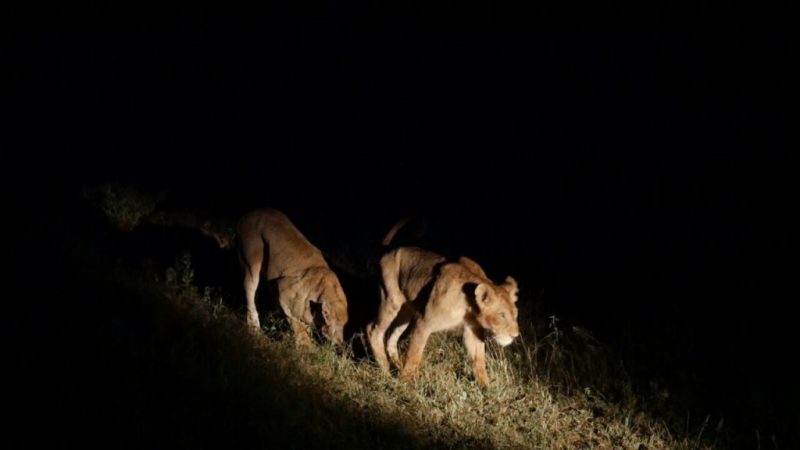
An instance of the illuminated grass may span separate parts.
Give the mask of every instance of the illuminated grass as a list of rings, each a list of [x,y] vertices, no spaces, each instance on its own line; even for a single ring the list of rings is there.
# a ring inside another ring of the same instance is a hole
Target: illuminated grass
[[[223,290],[194,287],[190,256],[181,257],[161,283],[148,280],[141,274],[116,268],[86,242],[75,242],[68,260],[82,262],[68,266],[79,289],[62,324],[96,323],[96,330],[89,326],[63,333],[63,349],[79,349],[86,354],[85,365],[74,365],[63,379],[82,383],[97,401],[82,406],[99,435],[95,440],[113,447],[158,448],[529,448],[670,449],[709,448],[709,443],[668,429],[664,423],[647,416],[640,408],[641,403],[607,365],[603,347],[579,328],[560,330],[554,325],[549,334],[537,339],[532,329],[522,329],[527,340],[503,349],[489,345],[488,371],[493,384],[484,391],[474,380],[459,337],[440,334],[431,337],[417,381],[403,382],[381,373],[369,358],[356,357],[354,349],[364,347],[363,336],[358,333],[343,351],[326,345],[296,349],[282,315],[265,317],[262,333],[251,335],[240,316],[228,308]],[[623,395],[608,395],[622,386]],[[78,398],[90,398],[84,391]]]
[[[247,406],[241,413],[251,422],[247,429],[258,436],[257,442],[278,443],[295,447],[329,445],[334,448],[401,448],[416,447],[481,448],[702,448],[703,444],[691,439],[675,439],[664,426],[632,408],[608,403],[589,389],[566,395],[543,383],[533,374],[524,372],[530,364],[523,354],[532,350],[521,345],[514,349],[491,348],[488,370],[494,383],[484,391],[474,382],[459,338],[439,334],[432,337],[425,363],[416,381],[407,383],[385,376],[367,359],[353,358],[352,343],[343,351],[324,345],[308,349],[295,347],[280,316],[266,318],[263,335],[249,335],[240,317],[203,299],[196,289],[166,289],[155,285],[147,288],[159,317],[181,322],[182,334],[163,336],[170,351],[194,362],[205,361],[200,367],[182,367],[181,363],[174,369],[190,373],[210,390],[219,390],[244,398]]]

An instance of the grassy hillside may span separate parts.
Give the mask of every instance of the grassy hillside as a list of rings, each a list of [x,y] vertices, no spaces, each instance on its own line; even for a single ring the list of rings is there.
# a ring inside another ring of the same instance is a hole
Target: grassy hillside
[[[408,384],[383,375],[361,351],[363,337],[356,332],[344,352],[322,345],[309,350],[294,348],[282,316],[267,317],[262,335],[252,336],[245,329],[242,317],[230,309],[224,291],[195,286],[190,257],[179,260],[157,280],[126,267],[101,239],[114,232],[82,228],[79,212],[70,209],[70,215],[56,213],[23,230],[21,242],[29,246],[17,262],[30,267],[38,259],[36,249],[49,251],[52,274],[38,281],[32,272],[17,280],[34,287],[43,300],[20,309],[15,326],[6,330],[19,353],[11,371],[23,389],[15,399],[16,421],[47,424],[47,432],[12,435],[17,446],[36,446],[45,440],[71,446],[98,443],[115,448],[629,448],[696,448],[712,446],[705,428],[689,436],[646,414],[645,404],[654,400],[636,397],[622,373],[605,367],[601,359],[578,353],[594,348],[600,356],[606,351],[580,330],[554,330],[537,340],[530,327],[525,340],[506,349],[490,347],[489,373],[494,385],[482,391],[473,380],[459,337],[440,335],[431,340],[419,380]]]

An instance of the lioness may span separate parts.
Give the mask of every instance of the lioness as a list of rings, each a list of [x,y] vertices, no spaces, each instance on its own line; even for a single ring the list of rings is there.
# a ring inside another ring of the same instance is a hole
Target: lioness
[[[162,211],[157,211],[141,219],[141,223],[146,223],[163,226],[178,226],[192,229],[196,229],[206,236],[215,240],[221,249],[231,249],[234,245],[236,230],[226,222],[217,220],[204,220],[192,213],[185,211],[170,212]]]
[[[377,319],[367,326],[368,341],[378,364],[387,374],[390,368],[384,345],[385,334],[390,325],[395,324],[386,343],[386,348],[393,364],[401,369],[400,379],[409,379],[415,376],[421,363],[425,345],[430,335],[439,331],[462,328],[464,344],[471,359],[476,380],[485,387],[490,383],[485,364],[485,340],[490,337],[503,346],[508,345],[519,335],[516,304],[518,290],[516,281],[510,275],[502,285],[494,285],[477,263],[465,257],[449,264],[443,256],[415,247],[400,247],[385,254],[380,261],[382,279],[381,288],[381,303]],[[397,349],[397,341],[415,317],[405,362],[401,365]]]
[[[308,345],[312,343],[309,328],[314,325],[315,318],[312,312],[312,303],[320,304],[322,319],[321,330],[324,337],[337,344],[343,344],[343,328],[348,319],[346,298],[338,278],[325,261],[320,250],[311,244],[290,221],[285,214],[274,209],[260,209],[247,214],[238,222],[239,250],[240,260],[245,270],[244,286],[247,302],[247,324],[257,331],[261,328],[255,302],[255,296],[261,273],[265,274],[268,281],[277,280],[279,303],[291,324],[297,344]]]

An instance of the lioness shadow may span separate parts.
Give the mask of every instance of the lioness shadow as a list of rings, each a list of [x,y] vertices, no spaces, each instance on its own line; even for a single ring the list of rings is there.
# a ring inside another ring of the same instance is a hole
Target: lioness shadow
[[[339,274],[339,278],[348,299],[348,309],[349,319],[344,331],[345,342],[351,342],[352,356],[355,360],[361,361],[371,359],[371,354],[365,340],[365,331],[367,324],[377,316],[378,309],[380,302],[380,295],[379,286],[373,277],[357,277],[345,274]]]

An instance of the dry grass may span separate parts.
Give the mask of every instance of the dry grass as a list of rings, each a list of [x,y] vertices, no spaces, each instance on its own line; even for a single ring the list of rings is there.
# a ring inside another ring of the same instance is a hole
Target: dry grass
[[[215,355],[207,373],[200,375],[213,391],[222,385],[249,399],[248,406],[256,411],[253,431],[268,434],[257,440],[297,447],[374,448],[442,447],[447,448],[700,448],[707,445],[693,439],[677,438],[663,425],[634,408],[635,402],[608,402],[592,387],[577,388],[592,366],[577,357],[564,334],[550,334],[536,344],[524,343],[504,349],[491,346],[488,368],[493,384],[483,391],[473,380],[459,338],[442,335],[433,336],[418,380],[408,383],[383,375],[369,359],[355,359],[352,349],[364,336],[356,335],[343,352],[326,345],[296,349],[280,315],[266,318],[263,335],[253,336],[246,332],[242,319],[190,285],[180,284],[149,286],[145,289],[159,315],[181,321],[184,332],[179,336],[170,335],[168,345],[180,349],[175,353],[190,352],[183,357],[201,360],[208,358],[201,351]],[[274,433],[292,434],[300,429],[301,439],[296,442]],[[280,414],[257,412],[265,408],[279,408]],[[546,380],[567,380],[568,389]]]
[[[74,286],[82,286],[74,293],[76,303],[66,310],[70,321],[97,322],[97,329],[64,332],[63,348],[80,348],[85,354],[85,367],[77,364],[73,378],[97,399],[93,405],[81,404],[93,426],[102,431],[95,440],[114,447],[159,448],[512,448],[684,449],[709,448],[708,442],[678,434],[640,410],[628,382],[610,367],[607,350],[584,330],[570,327],[563,330],[554,322],[547,333],[539,339],[530,325],[522,333],[527,339],[503,349],[490,345],[488,363],[492,386],[482,390],[473,379],[460,338],[443,334],[432,336],[418,380],[403,383],[380,372],[369,358],[356,358],[354,348],[364,348],[363,335],[356,334],[343,351],[326,345],[296,349],[282,316],[266,317],[261,335],[249,334],[242,318],[225,306],[223,291],[193,286],[190,257],[180,258],[162,284],[113,266],[90,250],[91,243],[75,242],[65,260],[81,263],[69,265]],[[96,386],[110,384],[107,392]],[[140,205],[131,210],[150,210]],[[70,384],[68,391],[80,392]]]

